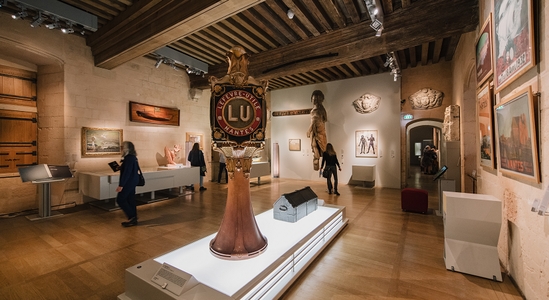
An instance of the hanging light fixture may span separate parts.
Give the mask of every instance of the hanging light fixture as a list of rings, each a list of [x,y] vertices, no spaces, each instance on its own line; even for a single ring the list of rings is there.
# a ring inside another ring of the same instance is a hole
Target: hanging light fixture
[[[67,20],[65,28],[64,26],[62,29],[61,27],[61,31],[66,34],[69,34],[74,33],[73,24],[72,22],[68,21]]]

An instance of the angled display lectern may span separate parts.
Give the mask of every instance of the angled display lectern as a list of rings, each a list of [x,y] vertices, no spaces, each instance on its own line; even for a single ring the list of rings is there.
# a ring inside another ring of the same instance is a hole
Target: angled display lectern
[[[452,192],[443,191],[444,249],[444,257],[446,269],[486,278],[496,281],[502,281],[502,276],[497,248],[502,219],[502,209],[500,200],[490,195]]]
[[[29,182],[29,181],[38,186],[39,201],[39,211],[37,215],[31,215],[26,217],[32,221],[48,218],[61,216],[62,214],[51,211],[51,188],[50,184],[53,182],[58,182],[73,177],[73,175],[69,167],[65,165],[52,165],[40,164],[19,168],[18,170],[23,182]]]

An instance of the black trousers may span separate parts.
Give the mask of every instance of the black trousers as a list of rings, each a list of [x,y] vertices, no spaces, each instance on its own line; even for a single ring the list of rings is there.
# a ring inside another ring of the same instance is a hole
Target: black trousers
[[[333,188],[335,192],[337,192],[338,180],[337,167],[335,166],[327,166],[324,168],[329,168],[330,170],[330,176],[328,176],[327,181],[328,191],[331,192]],[[334,181],[332,186],[332,183],[331,178],[333,175]]]
[[[137,213],[135,197],[136,187],[124,187],[117,195],[116,201],[121,209],[123,210],[128,220],[133,219],[131,218],[137,217]]]

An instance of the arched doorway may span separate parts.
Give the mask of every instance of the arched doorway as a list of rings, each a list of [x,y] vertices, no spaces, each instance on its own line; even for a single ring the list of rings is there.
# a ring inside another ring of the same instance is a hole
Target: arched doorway
[[[442,166],[446,163],[440,159],[445,155],[439,155],[446,152],[445,145],[446,144],[441,142],[443,125],[442,121],[436,120],[421,120],[407,124],[406,129],[406,162],[405,166],[406,170],[406,186],[411,186],[412,174],[411,172],[421,172],[422,170],[420,166],[420,159],[422,152],[426,145],[436,146],[438,150],[438,166]]]

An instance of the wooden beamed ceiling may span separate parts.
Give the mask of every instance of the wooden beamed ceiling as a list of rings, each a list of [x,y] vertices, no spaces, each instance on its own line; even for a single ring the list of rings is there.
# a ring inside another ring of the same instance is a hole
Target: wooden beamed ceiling
[[[112,69],[140,56],[155,58],[151,54],[157,49],[168,46],[208,64],[210,68],[205,76],[190,75],[191,87],[208,88],[208,77],[212,75],[220,77],[227,73],[225,54],[233,45],[242,45],[251,55],[249,69],[250,75],[258,79],[269,79],[269,89],[279,89],[381,73],[390,71],[384,64],[387,52],[395,52],[400,69],[412,68],[451,60],[462,34],[475,30],[478,25],[479,5],[478,0],[375,0],[383,14],[383,34],[378,38],[370,26],[371,20],[364,0],[139,0],[60,0],[97,16],[100,29],[94,33],[86,31],[84,36],[93,53],[96,66]],[[7,6],[0,8],[1,12],[11,13],[18,8],[10,2]],[[288,19],[288,9],[292,10],[294,17]],[[35,12],[30,11],[30,20]]]

